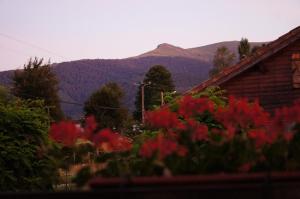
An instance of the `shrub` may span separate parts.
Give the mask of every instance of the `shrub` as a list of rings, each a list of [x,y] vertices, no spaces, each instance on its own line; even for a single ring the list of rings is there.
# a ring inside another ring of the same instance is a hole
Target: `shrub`
[[[42,102],[38,101],[15,101],[17,102],[6,104],[0,104],[0,187],[0,191],[41,190],[47,190],[52,189],[52,185],[55,181],[57,176],[57,171],[54,159],[47,154],[50,144],[47,133],[49,124],[47,115],[42,108]]]

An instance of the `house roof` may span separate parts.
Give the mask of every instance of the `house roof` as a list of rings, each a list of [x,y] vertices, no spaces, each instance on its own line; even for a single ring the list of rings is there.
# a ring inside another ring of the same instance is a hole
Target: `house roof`
[[[215,76],[203,82],[199,85],[196,86],[187,92],[187,94],[190,93],[198,92],[210,86],[217,86],[225,82],[238,75],[244,71],[252,67],[258,63],[262,61],[276,53],[290,44],[294,42],[300,38],[300,26],[299,26],[282,36],[275,40],[260,48],[252,55],[242,60],[236,64],[232,66],[228,67],[225,68],[221,71]]]

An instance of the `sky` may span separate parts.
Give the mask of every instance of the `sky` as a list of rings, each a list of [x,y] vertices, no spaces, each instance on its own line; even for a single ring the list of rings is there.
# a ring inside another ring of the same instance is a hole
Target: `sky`
[[[300,0],[177,0],[0,0],[0,71],[22,68],[30,57],[41,57],[54,63],[82,59],[99,59],[124,58],[138,55],[155,48],[162,43],[167,43],[185,48],[197,47],[223,41],[240,40],[243,36],[254,42],[274,40],[294,28],[300,25]]]

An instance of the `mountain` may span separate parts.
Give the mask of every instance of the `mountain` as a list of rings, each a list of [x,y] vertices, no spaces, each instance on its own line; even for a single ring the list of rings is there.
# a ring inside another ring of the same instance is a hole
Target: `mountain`
[[[169,57],[183,57],[195,59],[199,59],[200,58],[187,50],[180,47],[174,46],[170,44],[164,43],[159,45],[158,45],[156,49],[153,50],[140,55],[134,58],[148,57],[152,56]]]
[[[181,57],[185,57],[195,59],[197,59],[211,63],[212,60],[217,48],[224,46],[225,46],[231,51],[238,55],[238,49],[239,41],[224,41],[226,42],[221,42],[203,46],[194,48],[186,48],[186,49],[169,44],[165,43],[158,45],[156,49],[153,50],[137,56],[137,58],[143,57],[156,56],[163,56],[176,57],[180,56]],[[250,42],[250,47],[259,46],[267,42]]]
[[[158,64],[165,66],[172,74],[175,85],[178,92],[182,92],[187,90],[200,83],[208,77],[208,73],[212,66],[212,58],[217,48],[224,45],[235,52],[239,42],[237,41],[223,42],[195,48],[190,48],[186,49],[167,44],[160,44],[156,49],[134,57],[123,59],[88,59],[52,64],[52,68],[59,80],[59,94],[61,98],[63,110],[67,116],[77,119],[81,117],[83,113],[83,105],[92,92],[98,89],[104,84],[111,81],[118,83],[124,90],[126,94],[124,100],[125,105],[132,111],[134,108],[134,102],[137,90],[135,83],[142,81],[145,74],[151,66]],[[13,71],[0,72],[0,84],[7,85],[11,85],[11,78]],[[255,45],[261,43],[255,43]]]

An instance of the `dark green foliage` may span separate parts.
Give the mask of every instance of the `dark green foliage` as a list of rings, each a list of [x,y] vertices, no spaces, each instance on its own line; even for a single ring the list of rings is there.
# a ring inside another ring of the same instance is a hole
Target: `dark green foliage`
[[[220,72],[220,71],[226,67],[227,67],[233,64],[235,59],[235,54],[231,52],[230,51],[227,47],[223,46],[219,48],[218,48],[215,53],[213,60],[213,67],[209,72],[210,77],[214,76],[215,75]]]
[[[215,103],[216,105],[221,106],[225,106],[227,101],[226,92],[226,91],[217,86],[211,86],[209,87],[208,87],[204,90],[198,93],[195,93],[193,96],[197,98],[203,97],[207,97]]]
[[[58,82],[55,75],[51,70],[50,63],[43,64],[43,59],[39,59],[35,58],[34,60],[30,59],[26,66],[25,65],[23,70],[19,70],[15,71],[13,78],[13,87],[14,95],[23,99],[41,99],[45,101],[45,105],[49,108],[49,112],[52,119],[57,120],[62,119],[63,115],[60,106],[58,94]]]
[[[128,120],[128,112],[126,108],[122,105],[121,101],[124,94],[121,88],[115,83],[107,83],[99,90],[93,93],[90,97],[86,102],[84,108],[85,114],[86,116],[90,115],[94,115],[99,126],[97,127],[100,129],[108,127],[114,129],[121,130],[125,127]]]
[[[39,102],[37,103],[18,101],[14,103],[5,105],[0,104],[0,186],[0,191],[17,191],[24,190],[28,191],[33,190],[47,190],[52,189],[52,185],[57,178],[57,173],[55,160],[47,154],[47,151],[50,146],[47,133],[49,128],[47,115],[42,107],[38,107]]]
[[[11,95],[9,91],[6,87],[0,85],[0,103],[2,103],[6,104],[10,101],[14,99],[14,96]]]
[[[300,126],[298,123],[294,128],[297,132],[294,136],[294,137],[289,146],[289,158],[293,161],[291,161],[289,166],[290,168],[299,170],[300,168],[300,143]]]
[[[250,55],[251,53],[251,48],[247,38],[242,38],[238,47],[239,59],[241,60],[246,57]]]
[[[161,102],[161,92],[172,92],[176,89],[173,82],[171,73],[163,66],[159,65],[154,65],[156,66],[151,67],[148,72],[147,72],[143,81],[143,82],[147,84],[150,83],[150,85],[146,85],[144,89],[144,96],[145,110],[150,110],[154,108],[155,107],[160,106]],[[134,115],[136,120],[137,119],[141,119],[141,86],[140,86],[137,93],[136,97],[135,106],[136,107]]]

